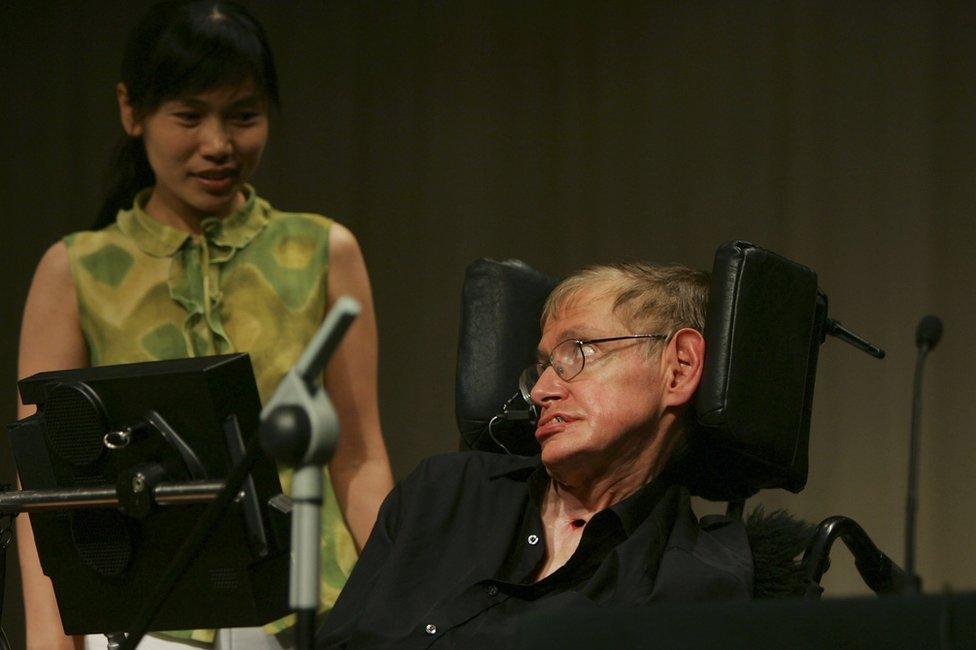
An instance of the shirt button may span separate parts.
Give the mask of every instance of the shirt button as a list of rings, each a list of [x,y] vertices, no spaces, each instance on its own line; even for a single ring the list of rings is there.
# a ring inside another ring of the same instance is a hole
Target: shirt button
[[[437,632],[437,626],[434,624],[427,624],[425,628],[426,633],[429,635],[435,635]]]
[[[528,536],[527,541],[530,545],[535,545],[539,542],[539,538],[538,535],[532,534]]]
[[[498,590],[497,586],[493,585],[489,585],[487,588],[487,592],[489,596],[493,597],[497,595],[498,594]]]

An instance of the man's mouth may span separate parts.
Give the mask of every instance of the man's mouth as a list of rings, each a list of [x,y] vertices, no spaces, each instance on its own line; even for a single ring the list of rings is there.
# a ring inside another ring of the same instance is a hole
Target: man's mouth
[[[535,431],[535,438],[541,443],[550,437],[564,430],[574,419],[570,416],[565,416],[558,414],[550,417],[545,417],[541,419]]]
[[[542,417],[537,428],[544,428],[553,425],[558,425],[567,424],[574,419],[570,416],[565,416],[561,414],[556,414],[549,417]]]

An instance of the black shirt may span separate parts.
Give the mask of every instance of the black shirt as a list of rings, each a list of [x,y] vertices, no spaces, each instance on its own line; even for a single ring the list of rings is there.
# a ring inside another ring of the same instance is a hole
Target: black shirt
[[[471,452],[429,458],[394,489],[383,504],[376,525],[347,584],[318,637],[318,647],[474,648],[507,646],[512,640],[515,617],[528,613],[542,613],[581,605],[644,604],[663,598],[717,598],[748,597],[751,592],[752,559],[741,523],[725,518],[713,518],[701,527],[690,510],[687,491],[663,480],[654,481],[626,499],[593,516],[585,528],[578,547],[565,565],[535,584],[531,579],[546,554],[539,506],[548,478],[538,458]]]

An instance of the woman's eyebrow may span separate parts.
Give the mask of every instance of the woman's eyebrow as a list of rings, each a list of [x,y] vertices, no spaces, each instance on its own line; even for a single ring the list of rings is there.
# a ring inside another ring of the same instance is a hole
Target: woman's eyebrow
[[[253,94],[236,100],[229,104],[228,109],[232,110],[238,108],[259,105],[263,102],[261,94]],[[191,96],[189,97],[182,97],[175,100],[179,103],[195,109],[207,109],[211,107],[210,103],[195,97]]]
[[[262,96],[257,94],[253,94],[234,101],[230,106],[231,109],[246,106],[262,105],[263,101]]]

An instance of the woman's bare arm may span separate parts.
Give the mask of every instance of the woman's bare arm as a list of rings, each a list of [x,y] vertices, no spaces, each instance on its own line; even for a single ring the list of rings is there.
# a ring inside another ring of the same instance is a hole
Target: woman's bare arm
[[[70,271],[67,249],[63,242],[58,242],[47,251],[38,265],[25,305],[19,348],[18,377],[23,378],[42,371],[88,366],[88,350],[81,332],[76,294]],[[23,589],[28,650],[72,650],[83,647],[81,637],[66,637],[63,632],[51,581],[42,572],[28,516],[24,515],[16,519],[17,542]],[[18,419],[33,414],[35,406],[22,404],[18,396]]]
[[[370,285],[364,261],[358,244],[350,231],[339,224],[334,224],[330,233],[329,294],[330,305],[341,295],[351,296],[362,305],[362,312],[350,328],[327,367],[325,374],[326,388],[339,417],[340,429],[339,443],[329,466],[333,486],[341,509],[358,549],[363,547],[376,519],[380,504],[392,487],[392,475],[381,431],[377,399],[377,329]]]

